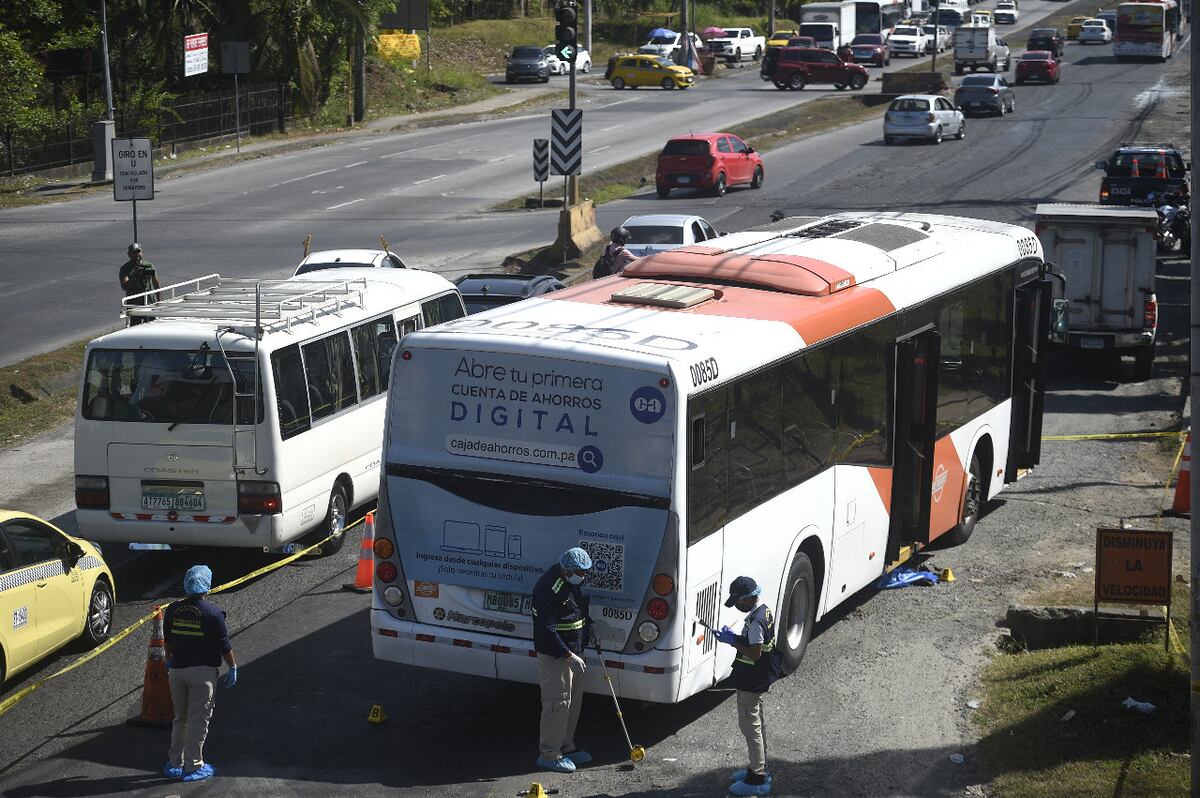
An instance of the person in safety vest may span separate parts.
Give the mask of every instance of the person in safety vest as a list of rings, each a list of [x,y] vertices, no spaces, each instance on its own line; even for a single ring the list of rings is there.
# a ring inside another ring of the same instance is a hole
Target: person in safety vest
[[[541,711],[538,767],[560,773],[574,773],[576,766],[589,763],[593,758],[586,751],[577,749],[574,740],[583,694],[583,675],[586,668],[582,654],[591,633],[592,622],[589,616],[589,600],[580,587],[593,563],[586,550],[577,547],[569,549],[539,579],[532,592],[532,610],[534,625],[534,647],[536,651],[542,707]]]
[[[175,712],[167,763],[163,771],[164,776],[189,782],[206,779],[214,775],[214,768],[203,761],[203,749],[213,709],[220,662],[223,658],[230,669],[220,681],[228,689],[237,684],[238,670],[226,626],[224,611],[206,600],[212,581],[212,571],[207,565],[195,565],[186,572],[183,584],[187,597],[168,606],[164,614],[164,636],[170,688]]]
[[[737,652],[731,677],[736,693],[739,726],[748,743],[749,767],[732,774],[733,781],[728,794],[736,796],[760,796],[769,794],[772,778],[766,767],[764,732],[763,697],[770,685],[780,675],[776,670],[779,666],[778,658],[774,655],[775,623],[771,609],[758,601],[761,589],[750,576],[738,576],[731,584],[725,606],[747,613],[741,634],[734,633],[727,625],[715,634],[718,641],[733,646]]]

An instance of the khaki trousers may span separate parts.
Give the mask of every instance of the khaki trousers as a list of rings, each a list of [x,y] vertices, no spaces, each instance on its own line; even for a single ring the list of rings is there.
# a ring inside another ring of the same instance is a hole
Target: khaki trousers
[[[736,694],[739,726],[747,742],[749,762],[749,772],[759,775],[765,774],[766,768],[764,732],[763,699],[765,694],[761,694],[737,689]]]
[[[168,757],[170,766],[182,767],[185,773],[195,771],[204,764],[202,753],[214,704],[214,690],[219,668],[206,666],[184,667],[169,670],[169,681],[175,714]]]
[[[570,667],[568,657],[553,657],[538,653],[537,658],[542,707],[540,725],[539,751],[542,757],[555,760],[576,749],[574,739],[583,695],[583,677]]]

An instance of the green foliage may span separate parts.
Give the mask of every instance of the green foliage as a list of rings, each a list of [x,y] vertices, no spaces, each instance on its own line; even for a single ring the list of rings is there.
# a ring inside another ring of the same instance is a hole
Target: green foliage
[[[10,129],[20,130],[34,127],[41,120],[37,105],[38,93],[41,80],[41,69],[34,59],[25,52],[17,35],[0,27],[0,123]]]

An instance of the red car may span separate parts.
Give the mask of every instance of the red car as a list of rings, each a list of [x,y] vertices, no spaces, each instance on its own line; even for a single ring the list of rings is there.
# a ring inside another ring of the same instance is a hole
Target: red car
[[[675,137],[667,142],[658,158],[656,173],[656,187],[659,198],[667,198],[673,188],[694,188],[709,191],[717,196],[722,196],[730,185],[746,184],[755,189],[762,187],[764,176],[763,161],[756,151],[738,136],[726,133],[700,133]]]
[[[1016,64],[1015,81],[1018,85],[1034,81],[1042,81],[1057,84],[1060,80],[1060,65],[1051,51],[1027,51]]]
[[[865,62],[881,67],[890,64],[890,51],[881,34],[857,34],[850,43],[853,59],[857,63]]]
[[[810,83],[829,83],[839,90],[849,87],[856,91],[861,89],[869,82],[869,74],[865,68],[855,63],[843,62],[834,51],[821,48],[789,48],[780,49],[772,81],[778,89],[800,90]]]

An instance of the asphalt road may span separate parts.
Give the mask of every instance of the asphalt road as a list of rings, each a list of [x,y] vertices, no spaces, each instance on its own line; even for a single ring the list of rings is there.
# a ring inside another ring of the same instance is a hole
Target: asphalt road
[[[573,796],[722,795],[727,772],[745,764],[730,693],[718,689],[674,707],[624,707],[634,741],[649,747],[648,759],[636,768],[624,764],[625,746],[606,696],[587,697],[579,736],[596,755],[598,764],[567,779],[534,773],[537,692],[530,687],[380,663],[371,658],[365,597],[340,591],[353,569],[357,546],[353,538],[338,556],[300,562],[217,598],[229,615],[242,672],[238,688],[220,694],[207,753],[220,777],[210,785],[177,785],[156,775],[165,758],[166,734],[123,725],[136,710],[147,639],[141,631],[89,663],[35,692],[0,720],[0,791],[7,796],[218,793],[222,794],[511,796],[536,779]],[[773,690],[768,701],[768,742],[777,795],[954,796],[990,777],[975,759],[967,699],[975,694],[972,678],[1009,600],[1053,571],[1088,561],[1092,527],[1153,516],[1171,456],[1157,443],[1047,443],[1041,467],[994,502],[967,546],[935,553],[934,562],[953,567],[959,581],[939,588],[860,594],[820,625],[801,670]],[[967,141],[884,148],[876,121],[770,151],[764,189],[733,191],[723,198],[641,196],[600,209],[604,226],[646,210],[702,213],[725,230],[763,222],[774,209],[806,214],[841,208],[921,209],[1027,222],[1038,200],[1091,200],[1099,180],[1088,164],[1119,138],[1177,134],[1178,125],[1163,111],[1176,90],[1163,76],[1186,74],[1186,47],[1171,64],[1116,65],[1106,48],[1069,47],[1062,85],[1018,88],[1015,116],[971,120]],[[1160,266],[1162,376],[1144,383],[1131,382],[1128,362],[1115,376],[1091,361],[1056,369],[1045,429],[1046,434],[1169,429],[1182,405],[1180,376],[1186,372],[1187,266],[1170,260]],[[71,527],[69,430],[0,454],[0,507],[16,500]],[[118,625],[139,617],[158,598],[175,595],[181,570],[198,558],[211,562],[220,582],[252,570],[268,558],[227,552],[113,555],[118,568]],[[5,686],[5,696],[48,675],[80,653],[72,649]],[[380,727],[365,723],[368,708],[378,702],[391,717]],[[239,220],[238,225],[282,226],[293,223]],[[965,765],[950,763],[950,753],[964,753]],[[226,170],[194,178],[218,180]]]
[[[283,277],[299,262],[305,235],[313,234],[313,248],[376,247],[381,233],[409,263],[451,275],[497,268],[505,255],[554,240],[558,212],[479,214],[479,210],[535,189],[531,163],[532,139],[549,136],[549,114],[544,112],[479,123],[435,128],[406,134],[368,135],[343,143],[157,180],[155,199],[138,206],[138,238],[164,281],[179,281],[215,272],[232,277]],[[120,297],[115,277],[133,233],[131,207],[103,193],[76,202],[0,211],[0,317],[6,320],[0,366],[116,327]],[[719,80],[707,80],[687,91],[644,90],[616,92],[602,83],[602,67],[581,83],[580,107],[585,109],[584,164],[588,172],[660,149],[666,137],[682,131],[718,129],[829,93],[825,91],[781,92],[759,79],[757,65],[748,63]],[[1021,23],[1005,32],[1016,32],[1064,6],[1044,0],[1025,0]],[[545,184],[549,195],[561,194],[561,181]],[[894,59],[890,71],[910,65],[907,59]]]

